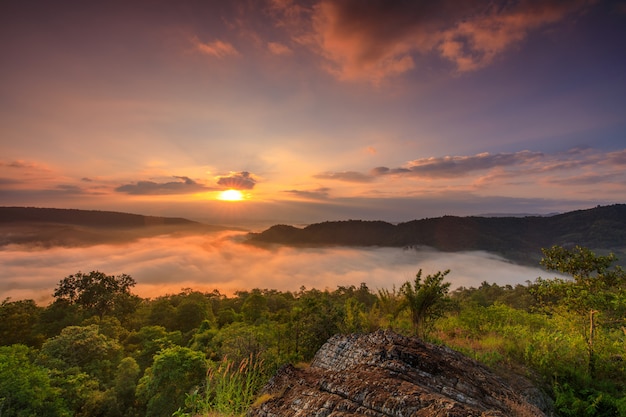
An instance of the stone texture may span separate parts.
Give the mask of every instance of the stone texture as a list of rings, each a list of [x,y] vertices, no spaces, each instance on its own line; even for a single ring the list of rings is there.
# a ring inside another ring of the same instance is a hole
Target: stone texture
[[[524,378],[516,378],[515,389],[483,365],[448,348],[426,343],[416,338],[408,338],[389,331],[379,331],[363,335],[338,335],[333,337],[319,350],[308,368],[300,369],[289,365],[283,366],[264,388],[267,400],[248,412],[248,417],[345,417],[349,416],[396,417],[442,416],[511,417],[547,416],[551,415],[538,407],[547,408],[548,400]],[[535,404],[528,402],[530,397]]]

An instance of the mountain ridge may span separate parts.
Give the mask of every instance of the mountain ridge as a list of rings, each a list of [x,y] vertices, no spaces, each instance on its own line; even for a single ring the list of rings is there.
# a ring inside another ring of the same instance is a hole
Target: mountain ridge
[[[482,250],[496,253],[516,262],[535,265],[541,257],[541,248],[557,245],[566,246],[580,245],[594,250],[626,253],[626,204],[615,204],[588,209],[577,210],[547,217],[541,216],[514,217],[446,216],[416,220],[395,224],[382,221],[372,221],[354,220],[317,223],[301,228],[285,225],[275,225],[260,233],[250,233],[248,242],[254,244],[280,244],[292,246],[361,246],[404,247],[425,246],[448,252]]]
[[[132,241],[142,238],[166,235],[196,234],[200,232],[212,232],[236,229],[205,224],[178,217],[161,217],[109,211],[28,207],[0,207],[0,247],[11,244],[32,245],[40,247],[48,247],[61,246],[66,247],[89,246],[106,243],[112,244]]]
[[[170,217],[152,216],[112,211],[72,209],[47,208],[33,207],[14,207],[0,207],[0,223],[49,223],[66,224],[96,227],[137,227],[159,225],[199,225],[200,223],[190,220],[178,217]]]

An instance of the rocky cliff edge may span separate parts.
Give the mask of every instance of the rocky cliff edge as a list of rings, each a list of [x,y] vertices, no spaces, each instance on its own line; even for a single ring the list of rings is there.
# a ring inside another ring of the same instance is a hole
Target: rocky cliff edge
[[[521,377],[513,382],[506,382],[483,365],[448,348],[427,343],[415,338],[405,337],[390,331],[378,331],[374,333],[359,335],[338,335],[331,338],[317,353],[309,367],[302,369],[287,365],[281,368],[262,391],[265,401],[248,411],[247,417],[346,417],[350,416],[393,417],[441,416],[512,417],[549,416],[549,399]]]

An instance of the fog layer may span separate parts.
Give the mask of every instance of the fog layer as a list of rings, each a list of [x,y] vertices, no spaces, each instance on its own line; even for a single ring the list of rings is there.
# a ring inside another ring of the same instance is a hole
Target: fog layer
[[[86,272],[98,270],[107,274],[129,274],[138,282],[133,292],[143,297],[154,297],[168,293],[176,293],[185,287],[207,292],[216,289],[225,294],[231,294],[238,290],[261,288],[294,291],[302,287],[333,290],[340,286],[367,284],[371,290],[396,287],[413,278],[420,268],[426,275],[446,268],[452,271],[447,277],[452,288],[478,286],[484,281],[501,285],[523,283],[548,273],[539,269],[512,264],[497,256],[481,252],[445,253],[427,249],[378,248],[295,248],[280,246],[269,248],[261,248],[243,243],[245,233],[228,231],[188,236],[166,235],[141,239],[123,244],[106,244],[82,247],[49,247],[45,248],[13,244],[0,248],[0,298],[33,299],[42,305],[50,302],[55,286],[62,278],[79,271]]]

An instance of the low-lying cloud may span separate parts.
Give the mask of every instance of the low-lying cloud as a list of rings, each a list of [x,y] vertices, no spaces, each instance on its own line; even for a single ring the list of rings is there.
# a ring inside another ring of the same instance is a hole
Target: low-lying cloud
[[[146,238],[123,244],[107,244],[84,247],[54,247],[45,249],[19,245],[4,246],[0,251],[0,297],[18,299],[31,298],[42,304],[49,302],[55,286],[63,278],[78,271],[98,270],[108,274],[129,274],[138,282],[134,292],[144,297],[153,297],[169,293],[177,293],[185,287],[208,292],[217,289],[228,295],[238,290],[261,288],[295,291],[302,287],[335,290],[337,286],[358,285],[364,281],[372,290],[397,287],[407,280],[412,280],[420,268],[426,274],[451,268],[448,279],[452,284],[452,288],[478,286],[484,281],[497,283],[501,285],[523,283],[542,275],[541,269],[512,264],[494,255],[481,252],[455,253],[443,253],[428,249],[374,248],[302,248],[280,247],[266,249],[244,244],[245,234],[241,232],[217,232],[199,235],[185,236],[166,235]]]

